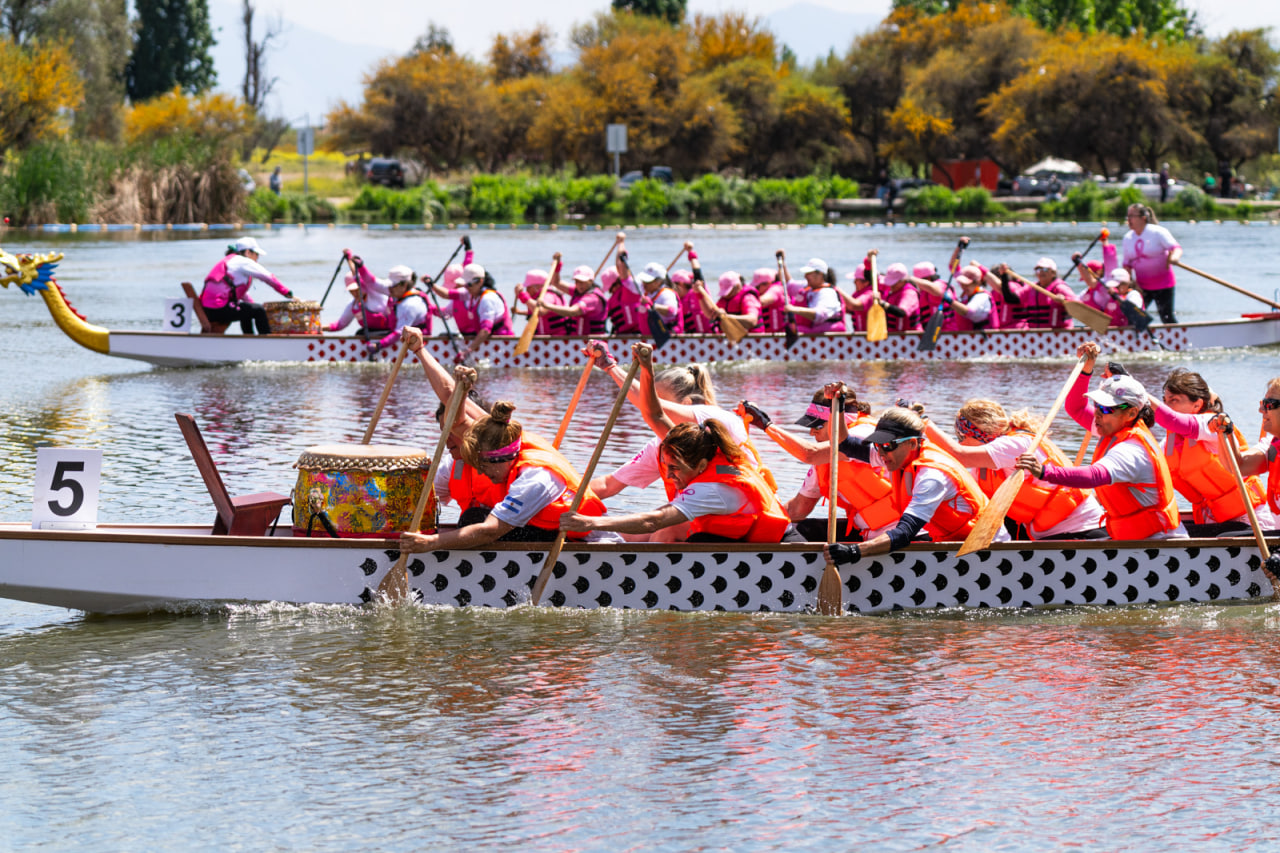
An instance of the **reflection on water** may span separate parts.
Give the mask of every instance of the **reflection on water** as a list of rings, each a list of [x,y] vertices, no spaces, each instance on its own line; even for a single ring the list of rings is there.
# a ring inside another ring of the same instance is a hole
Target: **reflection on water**
[[[1279,801],[1273,758],[1279,751],[1276,606],[935,614],[879,619],[650,613],[257,607],[141,619],[94,619],[0,600],[0,835],[6,848],[175,848],[174,838],[256,849],[456,849],[468,845],[541,850],[688,849],[1006,848],[1165,849],[1172,837],[1212,848],[1264,847],[1275,837],[1269,807]],[[209,370],[155,370],[69,348],[38,302],[5,291],[0,343],[7,370],[0,391],[0,519],[27,518],[37,443],[104,449],[101,516],[105,521],[210,521],[213,508],[172,418],[175,410],[194,413],[233,494],[292,488],[294,460],[310,445],[359,441],[388,374],[385,365],[247,366]],[[843,377],[877,410],[902,397],[921,401],[944,427],[965,398],[991,395],[1012,409],[1047,410],[1070,365],[992,360],[983,363],[723,365],[712,368],[722,405],[753,398],[784,424],[794,420],[823,381]],[[101,325],[133,328],[158,322],[160,301],[217,259],[218,238],[68,241],[61,277],[77,307]],[[632,256],[671,255],[668,246],[692,235],[708,265],[753,269],[781,243],[796,257],[822,256],[844,267],[873,243],[889,258],[945,260],[956,235],[940,230],[876,228],[753,233],[646,231],[635,235]],[[305,298],[318,298],[344,241],[381,266],[403,261],[435,271],[457,236],[310,231],[263,234],[273,267]],[[1278,368],[1274,350],[1131,359],[1129,369],[1154,391],[1174,365],[1202,371],[1252,435],[1257,397]],[[481,371],[485,396],[513,399],[527,428],[554,435],[580,371]],[[507,281],[562,247],[567,258],[601,254],[599,233],[476,235],[481,257]],[[436,404],[419,368],[406,365],[379,423],[376,441],[431,448],[438,436],[430,415]],[[1225,273],[1243,251],[1275,254],[1278,229],[1177,225],[1190,263]],[[1046,252],[1065,261],[1088,228],[984,229],[972,254],[1032,261]],[[564,445],[577,466],[586,464],[617,388],[606,376],[593,376]],[[1185,282],[1178,310],[1194,320],[1253,309],[1246,300],[1205,283]],[[600,470],[624,463],[650,434],[634,408],[624,408]],[[805,469],[756,437],[786,496],[799,487]],[[1278,274],[1254,264],[1237,282],[1269,295]],[[656,489],[623,492],[612,505],[637,510],[662,500]],[[1063,416],[1052,433],[1070,454],[1084,433]],[[126,287],[111,277],[126,266],[135,277]]]

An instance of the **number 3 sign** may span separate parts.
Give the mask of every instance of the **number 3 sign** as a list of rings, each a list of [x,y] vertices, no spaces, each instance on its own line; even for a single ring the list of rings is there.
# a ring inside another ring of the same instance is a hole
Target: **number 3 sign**
[[[55,448],[38,448],[35,478],[32,524],[33,529],[89,529],[96,526],[102,456],[102,450]]]

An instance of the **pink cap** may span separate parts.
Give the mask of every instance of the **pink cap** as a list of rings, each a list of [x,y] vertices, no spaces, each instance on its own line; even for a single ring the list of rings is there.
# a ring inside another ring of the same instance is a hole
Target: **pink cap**
[[[962,287],[974,284],[977,279],[964,272],[962,272],[955,277],[956,284]]]
[[[757,287],[770,284],[774,281],[776,273],[775,269],[767,268],[759,268],[754,271],[750,285]]]
[[[525,288],[539,288],[545,285],[549,278],[549,274],[543,270],[534,269],[527,272],[523,283]]]
[[[693,282],[694,278],[692,271],[683,269],[672,271],[669,276],[673,284],[685,285],[689,285]]]
[[[904,280],[909,274],[905,264],[899,263],[893,263],[884,271],[883,282],[886,287],[892,287]]]
[[[572,278],[576,281],[593,281],[595,276],[593,269],[586,265],[579,265],[574,269]]]
[[[719,297],[723,298],[728,296],[734,288],[742,284],[742,277],[735,271],[729,271],[722,274],[719,279]]]
[[[915,265],[912,270],[912,275],[917,278],[928,279],[937,275],[937,270],[934,264],[930,262],[920,262]]]
[[[612,267],[605,270],[600,277],[600,284],[606,289],[610,288],[618,281],[619,277],[617,269]]]
[[[454,264],[447,267],[443,277],[443,283],[446,288],[452,288],[456,286],[463,273],[463,266]]]

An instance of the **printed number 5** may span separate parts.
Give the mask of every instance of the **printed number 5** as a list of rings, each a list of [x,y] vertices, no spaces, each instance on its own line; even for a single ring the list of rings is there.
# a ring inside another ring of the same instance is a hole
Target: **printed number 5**
[[[181,328],[186,325],[185,308],[185,304],[179,302],[172,305],[172,309],[174,313],[174,317],[171,321],[172,328]]]
[[[73,516],[78,512],[84,501],[84,489],[78,480],[65,476],[69,472],[83,472],[86,464],[82,461],[59,461],[56,465],[50,485],[51,491],[59,491],[67,488],[71,491],[70,502],[68,506],[64,506],[54,501],[49,501],[48,505],[51,512],[60,517]]]

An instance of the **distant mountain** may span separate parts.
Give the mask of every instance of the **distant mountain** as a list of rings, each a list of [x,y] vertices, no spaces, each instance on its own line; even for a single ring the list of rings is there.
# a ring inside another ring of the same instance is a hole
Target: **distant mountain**
[[[762,18],[780,43],[789,47],[803,66],[827,55],[832,48],[840,57],[845,54],[856,36],[873,29],[881,22],[883,16],[867,13],[848,13],[809,3],[800,2]]]
[[[327,112],[343,100],[355,104],[361,101],[363,94],[363,78],[380,59],[392,55],[393,51],[345,42],[327,33],[305,28],[286,21],[283,35],[274,43],[266,58],[269,75],[279,78],[268,100],[268,112],[282,116],[292,124],[300,126],[304,115],[309,114],[311,123],[318,126]],[[209,0],[211,22],[217,42],[212,52],[218,75],[218,91],[238,94],[244,77],[244,54],[239,3],[231,0]],[[254,24],[260,35],[265,22],[260,10]]]

